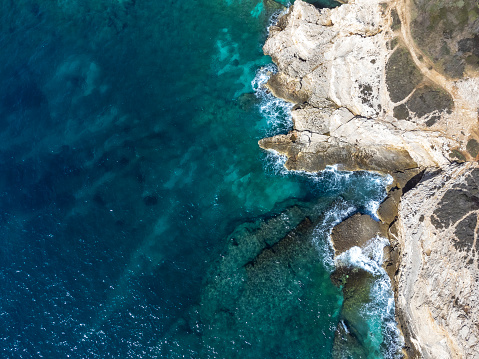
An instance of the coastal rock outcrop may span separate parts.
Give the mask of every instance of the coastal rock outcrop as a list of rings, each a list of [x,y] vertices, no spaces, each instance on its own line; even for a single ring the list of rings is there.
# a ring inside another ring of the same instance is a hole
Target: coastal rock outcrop
[[[479,268],[478,263],[479,166],[476,161],[479,154],[479,16],[475,0],[457,2],[446,0],[351,0],[334,9],[321,9],[300,0],[270,28],[264,51],[277,64],[277,72],[272,74],[266,86],[272,94],[294,104],[291,112],[293,127],[290,132],[259,140],[260,148],[275,151],[287,157],[285,168],[316,173],[333,164],[344,170],[369,170],[391,174],[394,180],[377,214],[379,222],[364,214],[353,215],[333,229],[332,238],[337,258],[355,247],[366,248],[374,237],[389,239],[383,265],[394,288],[399,326],[404,335],[405,356],[431,358],[479,358],[478,297]],[[343,286],[346,307],[362,300],[356,284],[369,277],[339,264],[331,279]],[[338,327],[337,337],[352,344],[347,328]]]
[[[279,71],[272,75],[267,86],[274,95],[296,104],[292,111],[293,129],[288,135],[280,135],[258,141],[262,148],[276,151],[289,157],[285,165],[288,169],[312,171],[323,170],[327,165],[338,164],[348,170],[371,170],[389,173],[418,167],[447,166],[452,160],[471,160],[479,154],[478,135],[479,78],[470,70],[468,76],[459,79],[446,77],[435,70],[436,64],[427,60],[412,38],[409,23],[409,4],[403,1],[355,0],[334,9],[318,9],[313,5],[297,0],[285,15],[271,29],[263,51],[272,57]],[[473,40],[455,39],[473,56]]]

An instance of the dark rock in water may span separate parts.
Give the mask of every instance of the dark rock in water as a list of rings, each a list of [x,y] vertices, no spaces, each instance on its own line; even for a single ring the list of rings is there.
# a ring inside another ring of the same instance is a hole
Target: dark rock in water
[[[369,356],[361,356],[362,353],[358,349],[357,343],[366,343],[370,334],[368,326],[364,323],[366,319],[362,310],[366,304],[371,303],[371,290],[377,279],[373,274],[360,268],[340,267],[331,275],[332,282],[343,286],[343,290],[344,300],[341,315],[341,319],[344,324],[342,330],[340,329],[341,323],[339,324],[337,333],[341,336],[335,338],[333,358],[345,356],[338,356],[343,351],[348,352],[353,350],[355,354],[360,356],[351,356],[354,358],[366,358]]]
[[[238,99],[238,104],[241,109],[245,111],[250,111],[253,107],[255,105],[259,103],[258,99],[254,93],[245,93],[241,95],[240,95]]]
[[[358,359],[363,358],[367,358],[367,353],[365,348],[359,343],[358,339],[351,331],[351,330],[343,320],[338,325],[336,332],[333,346],[332,357],[333,359],[356,358]]]
[[[339,5],[348,3],[348,0],[342,0],[338,1],[332,0],[320,0],[318,1],[312,1],[308,2],[310,3],[314,6],[319,9],[328,8],[333,8],[339,6]]]
[[[254,271],[263,266],[265,262],[267,263],[271,258],[278,257],[282,255],[294,255],[295,247],[301,245],[300,240],[304,239],[304,235],[310,228],[311,230],[312,223],[309,218],[305,218],[296,227],[281,240],[270,247],[265,247],[257,257],[252,261],[248,262],[245,266],[247,271]]]
[[[277,1],[273,0],[263,0],[263,3],[265,8],[268,13],[273,13],[275,12],[284,10],[286,7]]]
[[[336,256],[355,246],[362,248],[368,241],[377,236],[387,237],[387,226],[376,221],[368,215],[358,213],[345,220],[335,227],[333,229],[331,236]]]
[[[152,206],[157,204],[158,202],[158,198],[156,196],[152,195],[149,195],[145,197],[144,196],[143,200],[146,206]]]

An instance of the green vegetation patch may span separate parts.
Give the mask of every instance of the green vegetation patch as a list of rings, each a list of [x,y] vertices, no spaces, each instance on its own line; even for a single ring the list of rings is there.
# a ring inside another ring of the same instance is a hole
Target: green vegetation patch
[[[478,141],[474,139],[470,139],[467,144],[466,147],[467,152],[473,157],[475,158],[479,153],[479,143]]]
[[[458,150],[454,149],[449,153],[449,157],[454,159],[454,158],[460,161],[461,162],[465,162],[466,160],[465,156]]]
[[[407,97],[422,80],[423,77],[420,71],[416,66],[408,50],[404,47],[400,47],[395,50],[389,59],[386,68],[386,81],[391,100],[394,102],[398,102]]]
[[[391,50],[392,50],[398,45],[399,41],[396,37],[388,41],[388,49]]]
[[[428,85],[420,88],[415,91],[415,92],[407,102],[407,106],[409,110],[415,113],[418,117],[422,117],[429,113],[436,111],[446,111],[450,113],[454,105],[452,97],[445,91],[437,87],[433,87]]]
[[[464,74],[467,57],[473,53],[473,48],[466,50],[462,48],[461,44],[479,35],[479,18],[478,14],[479,10],[477,0],[413,0],[413,8],[414,18],[411,24],[411,32],[415,41],[420,48],[435,64],[435,69],[452,78],[461,78]],[[479,68],[479,65],[470,59],[468,65],[475,69]],[[479,49],[476,44],[475,49]]]
[[[401,120],[405,120],[409,118],[409,111],[404,103],[403,105],[396,106],[393,111],[393,114],[396,119]]]

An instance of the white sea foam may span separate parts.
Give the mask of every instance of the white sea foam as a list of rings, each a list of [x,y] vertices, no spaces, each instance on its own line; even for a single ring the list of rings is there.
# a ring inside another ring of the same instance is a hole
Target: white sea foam
[[[366,213],[368,214],[376,220],[380,220],[377,215],[377,212],[382,202],[386,196],[386,191],[382,192],[377,198],[373,198],[366,203],[364,207]],[[369,187],[372,188],[376,187],[377,188],[386,188],[387,186],[392,184],[393,180],[392,176],[388,175],[380,176],[372,177],[369,182]]]
[[[276,134],[281,131],[287,131],[291,129],[293,125],[291,114],[291,109],[294,105],[272,95],[269,90],[265,86],[271,75],[277,72],[277,67],[273,64],[269,64],[257,70],[255,78],[251,81],[251,85],[255,93],[256,97],[260,99],[259,111],[262,116],[266,120],[268,127],[266,135],[270,136]]]
[[[356,268],[360,268],[374,275],[376,279],[371,289],[370,296],[370,302],[364,304],[360,311],[365,322],[371,325],[371,329],[372,334],[369,339],[372,346],[379,347],[384,358],[399,358],[399,350],[402,345],[402,338],[397,327],[395,316],[395,302],[389,277],[382,266],[383,260],[384,247],[388,245],[388,239],[377,237],[370,241],[368,245],[364,248],[354,247],[336,257],[336,266],[344,266]],[[375,332],[374,328],[378,323],[382,323],[380,333]]]
[[[292,5],[291,4],[289,1],[285,6],[287,7],[283,10],[279,10],[273,13],[270,18],[268,28],[267,26],[268,33],[269,35],[270,28],[271,26],[275,26],[278,22],[279,18],[284,15],[288,12],[288,8]]]
[[[344,322],[345,321],[341,320],[340,323],[341,324],[343,328],[346,333],[349,333],[349,329],[348,328]]]
[[[263,161],[265,172],[277,176],[285,176],[291,174],[284,166],[285,162],[287,161],[287,157],[273,150],[267,150],[266,155],[264,162]]]
[[[327,182],[329,188],[333,190],[339,190],[344,188],[349,180],[353,172],[349,171],[342,171],[338,170],[338,165],[333,165],[327,166],[324,170],[314,174],[308,174],[313,181],[318,183]]]
[[[330,208],[324,213],[322,219],[313,231],[313,242],[318,250],[319,258],[332,272],[334,270],[333,249],[331,238],[332,229],[343,220],[348,217],[358,209],[356,207],[345,201],[339,200]]]
[[[375,173],[367,172],[357,173],[350,171],[339,170],[339,165],[326,166],[326,169],[317,173],[303,173],[307,176],[314,182],[321,186],[328,188],[328,191],[338,191],[338,194],[342,193],[349,198],[353,198],[361,212],[371,215],[374,219],[378,220],[377,213],[380,205],[386,196],[386,186],[392,183],[392,177],[388,175],[384,176]]]
[[[381,202],[382,201],[372,200],[368,202],[367,203],[365,207],[367,213],[376,220],[380,220],[379,219],[377,215],[377,212],[380,206]]]
[[[354,247],[336,257],[336,266],[343,266],[361,268],[375,275],[380,275],[385,272],[381,265],[383,260],[383,248],[389,243],[387,239],[376,237],[364,248]]]

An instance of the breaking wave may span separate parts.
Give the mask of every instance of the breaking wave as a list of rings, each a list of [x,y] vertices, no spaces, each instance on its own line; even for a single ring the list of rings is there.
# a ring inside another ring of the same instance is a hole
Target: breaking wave
[[[276,73],[278,68],[273,64],[269,64],[257,70],[255,78],[252,80],[251,85],[254,91],[255,95],[260,101],[258,107],[260,113],[266,122],[265,126],[266,136],[271,136],[282,132],[286,132],[292,129],[293,125],[291,114],[291,110],[294,105],[272,95],[270,91],[267,89],[266,85],[271,75]]]

